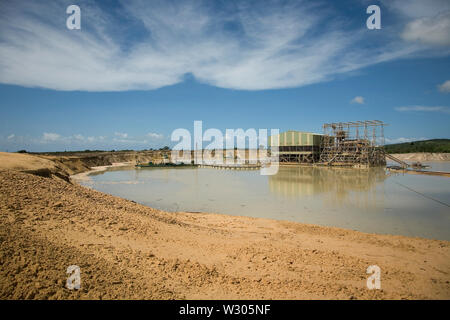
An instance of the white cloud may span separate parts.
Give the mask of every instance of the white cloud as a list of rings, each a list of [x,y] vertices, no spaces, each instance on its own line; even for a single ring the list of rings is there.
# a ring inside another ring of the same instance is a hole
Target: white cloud
[[[146,135],[149,137],[155,139],[162,139],[165,137],[163,136],[165,135],[161,134],[151,132]]]
[[[84,140],[86,139],[82,136],[84,135],[78,134],[77,134],[73,136],[74,139],[83,141]]]
[[[148,140],[129,139],[113,138],[112,142],[116,142],[118,143],[131,145],[132,144],[147,144],[148,142]]]
[[[70,31],[65,28],[64,4],[57,2],[32,2],[12,1],[0,6],[0,83],[42,87],[59,90],[118,91],[137,89],[153,89],[181,82],[186,74],[191,74],[201,82],[225,88],[253,90],[295,87],[330,80],[337,74],[349,72],[366,66],[407,56],[419,50],[416,46],[392,41],[376,48],[367,48],[367,35],[359,29],[349,30],[346,23],[329,5],[302,1],[272,2],[254,7],[245,2],[229,3],[225,1],[223,11],[214,11],[210,1],[187,1],[181,2],[157,1],[122,1],[122,19],[134,22],[137,29],[121,28],[121,22],[107,12],[99,9],[95,3],[82,2],[82,30]]]
[[[450,11],[445,12],[436,16],[428,17],[418,18],[408,23],[405,28],[401,35],[404,40],[413,41],[417,41],[429,45],[450,46]]]
[[[364,97],[360,96],[356,96],[355,98],[351,100],[351,103],[364,104],[365,102],[365,101]]]
[[[445,81],[443,84],[442,84],[438,86],[438,87],[441,92],[448,93],[450,92],[450,80]]]
[[[69,145],[83,145],[87,143],[92,143],[105,141],[106,137],[102,136],[95,137],[95,136],[86,137],[81,134],[76,134],[69,136],[65,136],[55,133],[43,133],[42,138],[36,141],[33,139],[29,140],[38,143],[44,143],[46,144],[50,142],[57,143],[63,143]]]
[[[96,150],[127,149],[158,148],[167,143],[167,139],[162,138],[158,139],[148,137],[147,134],[139,136],[123,138],[119,137],[114,134],[107,136],[89,136],[80,134],[66,135],[45,132],[41,135],[36,137],[26,135],[22,136],[16,134],[0,137],[0,146],[8,150],[13,145],[17,150],[24,149],[31,151],[53,151],[94,149]]]
[[[443,106],[404,106],[402,107],[396,107],[395,110],[401,112],[439,112],[443,113],[450,114],[450,108]]]
[[[410,0],[406,1],[402,0],[382,0],[383,4],[390,9],[392,9],[409,18],[417,18],[434,16],[440,13],[445,11],[450,10],[450,2],[447,0]]]
[[[68,136],[64,136],[56,133],[44,133],[41,140],[37,142],[44,143],[52,142],[57,143],[62,143],[69,146],[74,145],[80,146],[84,145],[88,145],[94,143],[103,143],[108,144],[112,143],[131,144],[144,144],[148,143],[148,140],[144,138],[135,138],[129,137],[128,133],[115,132],[114,136],[110,137],[100,136],[92,136],[86,137],[81,134],[76,134]]]
[[[115,132],[114,134],[119,137],[123,139],[125,139],[129,136],[128,135],[127,133]]]
[[[48,141],[52,141],[52,142],[60,140],[62,138],[61,135],[54,133],[43,133],[43,140],[47,142]]]

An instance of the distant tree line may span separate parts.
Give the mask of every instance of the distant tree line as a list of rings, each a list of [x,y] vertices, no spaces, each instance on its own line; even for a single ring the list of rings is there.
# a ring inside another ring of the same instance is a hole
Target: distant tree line
[[[110,152],[124,152],[145,151],[170,151],[171,149],[170,147],[166,146],[165,146],[158,149],[157,148],[153,149],[154,148],[139,150],[126,149],[120,150],[93,150],[85,149],[87,150],[82,150],[66,151],[68,150],[57,152],[28,152],[25,150],[18,150],[17,153],[35,153],[40,154],[38,153],[47,154],[62,154],[60,153],[66,154],[85,153],[89,153]]]
[[[418,141],[402,143],[385,145],[385,151],[388,153],[415,153],[419,152],[440,153],[450,153],[450,139],[434,139],[430,140]]]

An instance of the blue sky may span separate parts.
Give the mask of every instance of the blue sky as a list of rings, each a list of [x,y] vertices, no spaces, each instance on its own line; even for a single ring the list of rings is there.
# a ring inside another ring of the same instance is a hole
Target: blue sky
[[[94,149],[144,149],[171,145],[170,136],[174,129],[183,128],[193,131],[193,120],[202,120],[204,129],[271,128],[321,132],[322,123],[328,122],[378,119],[388,123],[385,133],[388,143],[433,138],[450,138],[450,2],[438,0],[422,1],[262,1],[72,1],[47,2],[0,2],[0,151],[56,151]],[[75,3],[81,7],[81,30],[67,30],[66,25],[66,7]],[[373,3],[381,7],[381,30],[367,30],[366,25],[366,8]]]

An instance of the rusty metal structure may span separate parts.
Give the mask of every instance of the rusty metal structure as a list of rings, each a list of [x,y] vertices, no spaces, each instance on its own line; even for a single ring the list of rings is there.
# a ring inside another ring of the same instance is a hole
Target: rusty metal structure
[[[383,166],[387,165],[383,146],[385,142],[384,135],[384,128],[386,124],[378,120],[367,120],[363,121],[329,123],[323,125],[323,136],[319,163],[322,165],[335,166],[350,166],[363,168],[368,167]]]

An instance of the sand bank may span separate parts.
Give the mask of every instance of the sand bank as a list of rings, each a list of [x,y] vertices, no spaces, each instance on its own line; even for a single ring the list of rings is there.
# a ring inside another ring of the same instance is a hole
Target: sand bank
[[[289,222],[205,213],[170,213],[154,209],[77,185],[54,176],[46,177],[10,169],[0,169],[0,298],[59,299],[245,299],[450,299],[450,242],[397,236],[367,234],[355,231]],[[81,269],[81,290],[72,291],[65,288],[66,270],[69,265],[78,265]],[[367,269],[371,264],[381,267],[381,290],[370,290],[366,287]]]
[[[401,154],[391,154],[395,157],[401,160],[406,161],[450,161],[450,153],[403,153]]]

